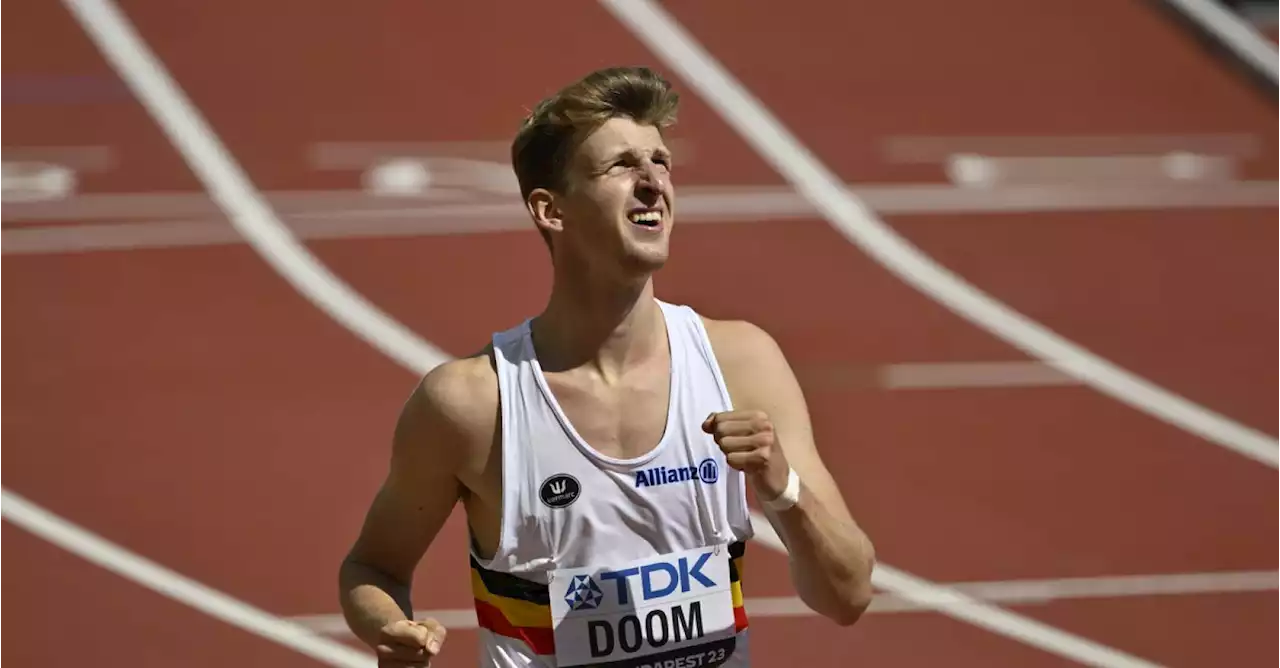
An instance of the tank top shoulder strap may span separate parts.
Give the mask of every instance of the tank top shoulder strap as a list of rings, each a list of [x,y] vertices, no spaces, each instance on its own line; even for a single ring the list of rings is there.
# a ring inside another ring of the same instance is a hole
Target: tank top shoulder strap
[[[525,466],[525,454],[520,446],[521,436],[526,430],[527,404],[530,400],[532,348],[529,336],[529,319],[491,335],[492,352],[497,380],[500,417],[498,444],[500,451],[503,490],[499,540],[494,553],[486,559],[477,553],[473,543],[470,550],[472,562],[484,568],[493,568],[507,560],[515,548],[513,518],[519,517],[520,495],[524,492],[521,473]]]
[[[713,380],[726,409],[732,409],[732,400],[701,315],[691,307],[659,301],[668,323],[669,334],[672,338],[672,345],[680,348],[686,362],[700,362],[710,374]]]
[[[530,320],[526,319],[520,323],[505,330],[493,333],[491,340],[494,351],[495,361],[500,367],[504,364],[509,365],[518,365],[528,360],[530,352],[528,348]]]

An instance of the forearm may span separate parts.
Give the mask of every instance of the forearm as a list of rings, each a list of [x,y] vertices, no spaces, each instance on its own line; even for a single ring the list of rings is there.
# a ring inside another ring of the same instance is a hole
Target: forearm
[[[766,511],[789,551],[789,563],[794,585],[803,601],[817,612],[843,624],[850,624],[857,620],[872,598],[871,574],[875,563],[874,548],[866,535],[848,514],[824,505],[802,482],[799,503],[785,511]]]
[[[351,631],[371,648],[377,644],[381,629],[394,621],[412,619],[412,607],[409,586],[375,568],[346,559],[341,566],[339,575],[340,601],[344,617]]]

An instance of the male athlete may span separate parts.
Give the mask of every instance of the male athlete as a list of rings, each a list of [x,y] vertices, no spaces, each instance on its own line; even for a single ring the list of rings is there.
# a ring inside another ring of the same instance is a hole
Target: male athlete
[[[750,485],[788,549],[793,583],[806,605],[842,626],[856,622],[871,600],[872,545],[853,519],[816,450],[804,398],[785,357],[769,334],[747,322],[713,320],[655,298],[651,276],[667,262],[676,202],[664,132],[675,120],[679,97],[667,82],[646,68],[609,68],[592,73],[538,104],[512,143],[512,159],[527,211],[550,249],[554,284],[542,313],[495,335],[483,352],[433,368],[410,395],[395,426],[389,472],[340,571],[340,600],[350,629],[377,653],[381,666],[428,666],[445,641],[445,628],[435,620],[413,621],[409,582],[420,559],[459,500],[465,508],[471,539],[471,586],[475,599],[482,666],[748,666],[750,653],[740,580],[745,543],[752,533],[745,493]],[[735,267],[732,258],[710,258],[724,271],[769,271],[769,267]]]

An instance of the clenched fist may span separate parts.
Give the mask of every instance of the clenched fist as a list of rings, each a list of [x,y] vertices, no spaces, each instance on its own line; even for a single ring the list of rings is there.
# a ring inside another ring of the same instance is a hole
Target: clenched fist
[[[420,621],[400,620],[382,627],[376,650],[379,668],[429,668],[432,658],[438,655],[446,636],[446,629],[435,619],[428,619]]]
[[[745,472],[761,498],[767,500],[776,498],[784,492],[787,482],[789,466],[780,446],[770,416],[760,411],[729,411],[710,414],[704,421],[701,428],[711,435],[724,453],[729,466]]]

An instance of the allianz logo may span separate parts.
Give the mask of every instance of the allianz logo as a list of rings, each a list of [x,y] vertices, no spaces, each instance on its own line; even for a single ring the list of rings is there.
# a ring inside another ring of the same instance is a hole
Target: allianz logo
[[[697,466],[675,467],[660,466],[637,471],[635,475],[635,488],[651,487],[684,482],[700,482],[706,484],[715,484],[719,477],[719,465],[713,458],[705,458]]]

